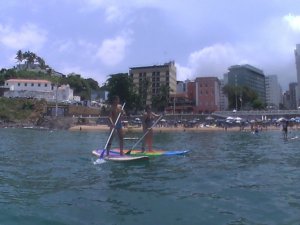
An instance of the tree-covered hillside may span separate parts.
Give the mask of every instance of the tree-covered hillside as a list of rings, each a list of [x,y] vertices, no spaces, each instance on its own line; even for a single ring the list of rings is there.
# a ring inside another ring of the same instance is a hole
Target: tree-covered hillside
[[[0,71],[0,85],[4,85],[5,80],[22,78],[23,79],[43,79],[51,81],[55,85],[69,84],[74,91],[74,95],[80,96],[82,100],[89,100],[93,90],[96,91],[100,89],[98,82],[90,78],[82,78],[80,74],[71,73],[65,76],[57,76],[55,72],[51,67],[46,64],[45,60],[41,57],[32,52],[28,51],[24,53],[20,50],[16,54],[17,65],[13,68],[7,69],[3,67]]]

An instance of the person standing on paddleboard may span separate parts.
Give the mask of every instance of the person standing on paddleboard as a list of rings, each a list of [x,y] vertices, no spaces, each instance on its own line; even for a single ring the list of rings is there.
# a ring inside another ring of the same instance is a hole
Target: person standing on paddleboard
[[[151,106],[149,105],[147,105],[145,109],[145,112],[142,119],[143,132],[145,133],[148,132],[145,137],[144,141],[142,145],[142,150],[144,153],[145,149],[145,145],[149,146],[148,147],[148,151],[152,151],[153,135],[153,131],[152,126],[156,117],[159,117],[159,115],[158,115],[153,112],[152,113]]]
[[[282,126],[282,128],[284,140],[287,140],[288,130],[288,120],[284,120],[286,121],[283,121]]]
[[[121,118],[115,123],[119,115],[119,114],[124,115],[124,111],[122,110],[122,106],[119,104],[120,100],[118,96],[113,96],[112,98],[111,111],[110,109],[109,119],[111,131],[114,128],[117,132],[119,140],[120,155],[123,155],[123,144],[124,146],[123,139],[124,135],[123,133],[123,129],[122,125]],[[107,147],[108,151],[110,150],[113,137],[113,134],[110,140]]]

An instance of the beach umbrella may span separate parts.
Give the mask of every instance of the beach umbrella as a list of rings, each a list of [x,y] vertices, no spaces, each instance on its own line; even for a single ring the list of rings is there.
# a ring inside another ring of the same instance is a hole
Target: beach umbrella
[[[279,118],[276,122],[282,122],[287,121],[287,119],[283,117]]]

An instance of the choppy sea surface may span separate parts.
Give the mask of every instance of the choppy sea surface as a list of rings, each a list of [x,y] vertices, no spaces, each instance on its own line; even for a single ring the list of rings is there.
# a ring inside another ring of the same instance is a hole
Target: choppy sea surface
[[[113,225],[196,225],[203,224],[207,225],[278,224],[295,225],[300,223],[300,138],[283,141],[281,132],[277,131],[262,132],[257,135],[247,132],[209,132],[155,133],[155,146],[169,150],[187,149],[191,152],[185,156],[163,156],[152,158],[147,163],[115,163],[111,162],[97,163],[91,153],[93,149],[104,147],[108,134],[107,132],[90,132],[44,131],[24,129],[0,129],[0,224],[9,225],[19,224],[68,225],[98,224]],[[300,131],[291,131],[290,137],[300,137]],[[138,133],[133,133],[128,136],[142,136]],[[126,141],[127,147],[133,144]]]

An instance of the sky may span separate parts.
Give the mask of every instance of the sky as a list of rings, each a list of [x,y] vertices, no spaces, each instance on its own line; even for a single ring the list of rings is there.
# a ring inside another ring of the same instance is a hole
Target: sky
[[[297,81],[294,51],[296,44],[300,44],[300,1],[294,0],[142,0],[0,0],[0,68],[11,68],[17,64],[15,57],[18,50],[34,52],[45,60],[47,64],[55,70],[65,74],[76,73],[85,78],[93,78],[101,84],[107,80],[110,74],[127,73],[130,67],[158,65],[174,60],[177,70],[177,80],[193,79],[197,77],[215,76],[221,79],[231,65],[249,64],[263,70],[265,75],[277,75],[283,90],[288,90],[288,83]]]

